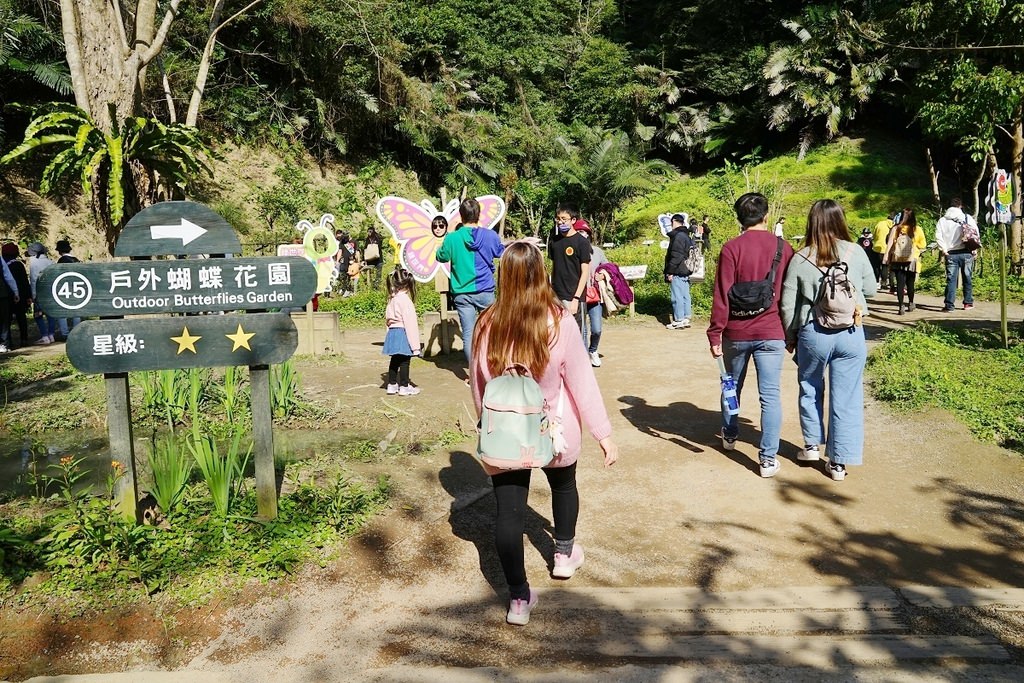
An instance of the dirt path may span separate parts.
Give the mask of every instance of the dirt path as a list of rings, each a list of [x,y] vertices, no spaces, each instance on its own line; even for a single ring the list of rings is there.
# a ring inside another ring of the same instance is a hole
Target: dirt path
[[[356,539],[338,565],[283,596],[274,595],[228,612],[221,633],[193,651],[183,669],[225,680],[439,680],[493,680],[508,666],[535,680],[569,680],[599,673],[604,680],[700,680],[700,665],[717,667],[718,679],[787,678],[815,680],[865,667],[858,680],[914,680],[921,677],[1021,680],[1024,645],[1024,593],[971,591],[950,602],[915,601],[913,586],[1000,589],[1024,587],[1024,462],[1019,455],[975,441],[966,428],[942,411],[903,417],[868,399],[865,464],[836,484],[818,466],[798,462],[795,364],[784,364],[782,470],[770,481],[757,476],[757,415],[748,399],[736,451],[720,451],[717,371],[707,352],[703,327],[671,332],[653,320],[609,324],[601,344],[605,365],[596,371],[622,453],[619,466],[603,470],[595,443],[587,443],[578,473],[582,503],[578,539],[587,549],[587,564],[569,583],[548,577],[550,496],[539,481],[531,492],[526,559],[531,583],[545,592],[531,624],[523,630],[504,626],[504,585],[491,538],[492,497],[467,443],[404,460],[393,472],[396,495],[390,511]],[[469,395],[456,369],[458,358],[414,363],[412,375],[424,392],[397,405],[406,415],[394,415],[380,388],[379,330],[345,331],[346,364],[320,366],[305,383],[323,399],[335,393],[338,409],[370,416],[390,411],[403,430],[463,412]],[[927,318],[997,321],[998,305],[981,304],[971,312],[940,313],[941,301],[920,296],[918,312],[897,318],[890,297],[881,296],[870,321],[872,339],[888,328]],[[158,657],[130,638],[75,671],[162,668]],[[1024,309],[1014,307],[1012,321],[1024,318]]]

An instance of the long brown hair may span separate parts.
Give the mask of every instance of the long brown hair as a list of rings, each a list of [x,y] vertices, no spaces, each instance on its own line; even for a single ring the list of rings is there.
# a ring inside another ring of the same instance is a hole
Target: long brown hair
[[[843,208],[836,202],[829,199],[821,199],[814,202],[809,211],[803,246],[808,247],[815,255],[816,262],[819,267],[831,265],[839,260],[838,241],[848,241],[850,236]]]
[[[528,368],[535,378],[539,379],[548,365],[551,347],[557,337],[562,308],[548,282],[543,255],[538,247],[525,242],[513,242],[506,247],[499,263],[499,278],[495,303],[481,314],[475,329],[472,344],[474,350],[481,349],[480,342],[484,333],[488,335],[486,365],[492,376],[500,375],[511,363],[522,364]],[[549,330],[549,321],[555,319],[554,333]]]

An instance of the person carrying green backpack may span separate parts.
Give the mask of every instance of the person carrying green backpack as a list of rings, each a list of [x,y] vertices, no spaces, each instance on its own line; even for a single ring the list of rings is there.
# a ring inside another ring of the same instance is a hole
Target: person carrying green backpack
[[[565,311],[548,283],[543,254],[537,246],[524,240],[508,244],[500,261],[496,302],[481,314],[473,334],[470,382],[477,414],[482,419],[479,451],[484,469],[491,476],[497,507],[495,542],[510,594],[506,622],[516,625],[526,625],[537,602],[537,592],[531,589],[526,576],[523,537],[529,487],[533,467],[542,468],[552,489],[555,555],[552,577],[567,579],[584,563],[583,547],[574,541],[580,501],[575,476],[577,460],[582,449],[582,421],[584,417],[594,439],[600,443],[606,468],[616,463],[619,449],[611,438],[611,426],[586,348],[581,342],[575,319]],[[510,434],[529,422],[523,418],[538,410],[537,430],[556,422],[555,433],[546,432],[537,440],[527,437],[514,450],[527,454],[518,462],[510,460],[504,468],[493,465],[500,454],[490,448],[488,430],[510,427]],[[508,388],[488,392],[488,384],[495,379],[521,388],[521,401]],[[539,388],[541,396],[532,398],[533,381]],[[540,454],[551,444],[551,452]]]

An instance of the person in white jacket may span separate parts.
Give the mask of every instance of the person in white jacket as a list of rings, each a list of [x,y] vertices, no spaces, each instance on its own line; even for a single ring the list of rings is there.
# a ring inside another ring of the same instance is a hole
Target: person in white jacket
[[[946,260],[946,284],[943,313],[954,311],[959,274],[963,284],[963,308],[967,310],[973,308],[972,276],[974,263],[974,253],[965,247],[963,237],[964,226],[971,226],[977,231],[977,224],[973,216],[968,215],[963,209],[962,202],[959,198],[953,198],[946,212],[938,221],[936,227],[935,240]]]

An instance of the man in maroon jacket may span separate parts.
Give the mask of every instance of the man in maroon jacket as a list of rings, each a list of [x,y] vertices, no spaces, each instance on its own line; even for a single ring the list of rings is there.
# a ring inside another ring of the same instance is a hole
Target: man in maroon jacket
[[[761,409],[760,473],[762,477],[773,477],[779,469],[778,453],[782,418],[780,387],[781,368],[785,354],[785,336],[778,307],[784,272],[794,252],[789,244],[773,235],[767,223],[768,203],[761,193],[746,193],[736,201],[734,208],[742,230],[741,234],[723,245],[716,274],[711,321],[707,333],[713,358],[723,356],[726,368],[736,381],[738,397],[742,392],[749,358],[754,358]],[[781,255],[774,269],[773,297],[763,312],[755,315],[740,315],[730,306],[729,291],[738,283],[747,283],[766,279],[773,268],[773,263],[781,246]],[[721,438],[724,450],[733,450],[738,434],[738,415],[729,415],[723,402]]]

